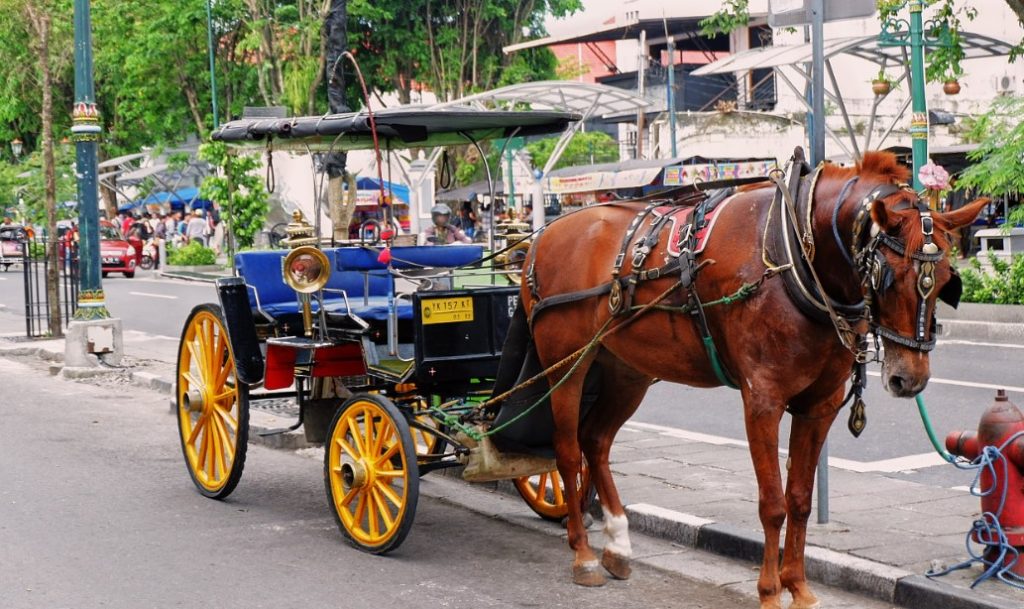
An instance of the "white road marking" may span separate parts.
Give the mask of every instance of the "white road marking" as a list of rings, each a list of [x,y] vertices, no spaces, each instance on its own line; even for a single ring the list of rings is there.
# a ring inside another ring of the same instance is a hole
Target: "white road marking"
[[[961,345],[978,346],[998,348],[1024,349],[1024,344],[1008,343],[998,343],[964,340],[944,339],[940,339],[938,343],[939,346],[946,345]]]
[[[976,382],[937,378],[933,377],[929,381],[929,383],[944,384],[958,386],[993,390],[1004,389],[1009,392],[1024,393],[1024,387],[999,384],[980,383]],[[868,371],[868,376],[881,377],[880,372]]]
[[[127,335],[136,336],[148,340],[165,340],[178,341],[179,337],[151,334],[147,332],[135,330],[124,330],[122,334]]]
[[[861,462],[829,456],[829,465],[838,469],[862,473],[872,472],[885,473],[893,473],[941,465],[947,463],[936,453],[933,452],[868,462]],[[629,421],[623,427],[654,432],[660,435],[672,437],[695,442],[699,442],[716,445],[728,445],[746,447],[750,445],[745,441],[653,424]],[[780,455],[789,454],[787,450],[780,447],[779,451]]]
[[[131,291],[129,294],[133,295],[149,297],[157,298],[170,299],[178,299],[178,296],[140,292]]]

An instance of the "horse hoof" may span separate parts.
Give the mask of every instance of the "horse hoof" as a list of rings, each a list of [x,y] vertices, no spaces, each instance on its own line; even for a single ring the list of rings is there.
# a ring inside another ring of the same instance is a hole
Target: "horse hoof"
[[[789,605],[789,609],[820,609],[821,604],[816,598],[812,597],[811,599],[807,600],[798,600],[794,599],[792,603]]]
[[[605,550],[602,555],[601,563],[605,570],[614,578],[620,580],[625,580],[629,578],[631,574],[630,559]]]
[[[604,575],[600,573],[596,566],[578,565],[573,565],[573,582],[578,585],[588,587],[599,587],[605,585],[607,581]]]

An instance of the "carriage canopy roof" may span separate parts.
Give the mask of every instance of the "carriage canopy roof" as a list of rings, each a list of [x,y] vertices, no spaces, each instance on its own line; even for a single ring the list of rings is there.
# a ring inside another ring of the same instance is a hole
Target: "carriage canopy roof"
[[[373,112],[381,148],[404,149],[454,145],[518,135],[523,136],[562,132],[571,123],[580,119],[580,115],[568,112],[544,111],[492,111],[465,107],[413,108],[407,106]],[[365,112],[277,119],[253,118],[231,121],[213,133],[213,139],[236,145],[312,151],[347,151],[373,148],[370,115]]]

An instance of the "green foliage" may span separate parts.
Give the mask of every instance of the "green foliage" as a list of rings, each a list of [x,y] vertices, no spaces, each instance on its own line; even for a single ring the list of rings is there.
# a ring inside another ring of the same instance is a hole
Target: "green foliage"
[[[966,135],[967,140],[980,142],[978,148],[968,153],[968,157],[972,162],[960,177],[959,185],[973,188],[987,196],[1002,196],[1024,192],[1024,173],[1021,169],[1021,160],[1024,156],[1024,124],[1018,119],[1024,112],[1024,98],[1015,96],[997,98],[988,112],[974,121]],[[1024,223],[1024,206],[1018,206],[1010,212],[1008,224]]]
[[[976,257],[970,261],[970,267],[962,270],[963,292],[962,301],[967,302],[1001,304],[1024,304],[1024,255],[1016,255],[1009,262],[988,251],[988,258],[994,271],[986,274],[982,269],[979,261]]]
[[[46,224],[45,197],[45,182],[43,168],[43,156],[40,150],[36,150],[22,159],[20,163],[8,163],[0,160],[0,208],[15,207],[22,222],[34,224]],[[59,220],[76,213],[74,209],[63,206],[64,202],[73,201],[77,199],[74,149],[72,145],[59,144],[54,146],[57,212]]]
[[[220,142],[210,142],[200,146],[199,157],[218,168],[218,175],[205,178],[200,189],[200,196],[217,204],[220,210],[222,220],[226,222],[240,247],[251,247],[257,234],[262,230],[269,209],[268,196],[263,180],[258,171],[260,165],[258,156],[253,154],[245,155],[239,154]]]
[[[562,155],[552,169],[565,167],[617,161],[619,157],[618,142],[605,133],[595,131],[591,132],[577,133],[570,141]],[[546,138],[529,144],[525,147],[530,154],[535,167],[541,168],[545,166],[559,138]]]
[[[213,250],[204,246],[197,242],[193,242],[181,247],[169,250],[167,260],[168,264],[174,266],[203,266],[216,264],[216,256]]]
[[[749,0],[724,0],[720,9],[708,17],[700,21],[701,34],[707,37],[713,37],[720,34],[727,34],[739,27],[746,26],[749,22]]]

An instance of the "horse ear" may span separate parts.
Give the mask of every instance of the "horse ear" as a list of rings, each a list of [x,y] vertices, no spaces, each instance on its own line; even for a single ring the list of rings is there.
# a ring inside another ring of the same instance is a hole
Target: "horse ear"
[[[949,225],[950,229],[954,229],[969,225],[974,221],[990,200],[989,198],[980,198],[954,211],[942,214],[943,219]]]
[[[885,231],[892,227],[889,224],[893,217],[888,213],[882,200],[875,200],[872,205],[870,214],[874,224],[878,226],[880,230]]]

